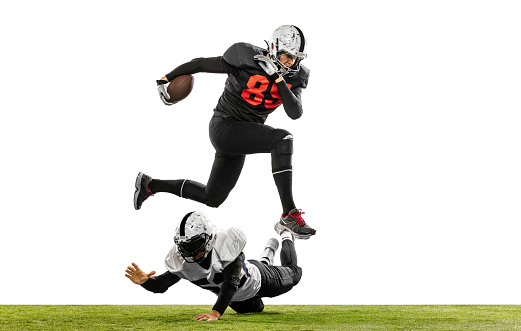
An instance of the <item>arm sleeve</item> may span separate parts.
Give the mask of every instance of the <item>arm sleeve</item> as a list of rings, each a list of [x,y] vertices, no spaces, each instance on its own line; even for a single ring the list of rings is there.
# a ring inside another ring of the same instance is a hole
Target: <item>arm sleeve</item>
[[[240,277],[242,266],[242,258],[243,252],[238,257],[223,270],[223,282],[216,302],[212,309],[218,311],[222,316],[224,312],[230,303],[233,297],[236,292],[240,282]]]
[[[169,82],[175,78],[182,75],[193,74],[201,72],[214,73],[232,73],[232,66],[223,60],[222,56],[217,57],[205,58],[196,58],[189,62],[183,64],[177,67],[165,76]]]
[[[301,99],[302,87],[295,88],[293,92],[290,89],[284,80],[280,82],[276,83],[279,91],[284,109],[286,113],[291,119],[295,120],[301,117],[303,113]]]
[[[168,271],[158,276],[153,276],[149,278],[146,282],[140,285],[145,289],[154,293],[164,293],[168,288],[176,283],[180,280],[180,277]]]

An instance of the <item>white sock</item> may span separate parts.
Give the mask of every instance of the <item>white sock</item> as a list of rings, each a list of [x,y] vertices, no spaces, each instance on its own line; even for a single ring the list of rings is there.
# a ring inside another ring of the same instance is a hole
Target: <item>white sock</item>
[[[288,231],[283,231],[281,234],[282,241],[286,240],[290,240],[293,241],[293,239],[291,233]]]
[[[261,261],[264,261],[270,265],[272,265],[273,264],[275,252],[274,253],[273,249],[269,248],[266,247],[262,254],[261,255]]]

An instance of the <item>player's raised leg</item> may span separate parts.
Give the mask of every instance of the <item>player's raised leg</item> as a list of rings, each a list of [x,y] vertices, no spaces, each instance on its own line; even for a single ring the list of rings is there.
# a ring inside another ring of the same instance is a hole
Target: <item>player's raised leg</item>
[[[298,267],[297,253],[296,252],[293,239],[293,235],[288,233],[287,231],[283,231],[281,235],[282,239],[282,246],[280,254],[281,265],[284,267],[289,267],[294,268]],[[295,268],[295,274],[299,276],[295,280],[295,285],[300,280],[301,274],[301,270]]]
[[[260,257],[260,261],[268,265],[273,265],[274,261],[274,257],[277,250],[278,250],[279,244],[278,240],[274,238],[270,238],[266,243],[265,248],[262,253]]]
[[[275,230],[280,234],[284,230],[290,231],[297,239],[308,239],[317,232],[307,224],[302,217],[303,213],[301,209],[297,209],[293,200],[292,189],[292,165],[293,143],[293,136],[288,134],[271,150],[272,162],[272,172],[274,180],[278,190],[283,209],[283,213],[279,221],[275,226]]]
[[[149,196],[162,192],[170,193],[180,197],[196,201],[207,205],[211,207],[219,207],[226,199],[231,191],[235,186],[244,165],[245,155],[227,155],[216,152],[214,161],[209,179],[207,185],[191,180],[186,179],[168,180],[153,179],[143,173],[139,173],[136,183],[136,191],[134,197],[134,203],[135,209],[140,209],[141,205]]]
[[[302,275],[302,268],[297,265],[297,256],[293,240],[293,236],[289,231],[284,231],[281,233],[282,247],[280,254],[281,266],[271,265],[253,260],[249,260],[249,262],[257,266],[261,275],[261,288],[257,294],[260,297],[274,297],[288,292],[289,291],[300,282]]]
[[[281,226],[290,231],[299,239],[306,239],[315,234],[316,231],[307,225],[301,217],[302,213],[295,205],[292,193],[292,171],[293,137],[287,130],[277,129],[264,124],[239,121],[229,118],[223,119],[215,116],[210,123],[210,138],[215,149],[221,153],[228,155],[244,155],[260,153],[271,153],[271,161],[273,177],[277,188],[282,206],[282,215],[281,220],[285,222]]]

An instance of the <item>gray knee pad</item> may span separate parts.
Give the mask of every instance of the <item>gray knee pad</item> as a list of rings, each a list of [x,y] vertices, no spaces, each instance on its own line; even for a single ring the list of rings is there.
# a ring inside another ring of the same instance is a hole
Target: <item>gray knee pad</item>
[[[278,154],[283,155],[292,155],[293,153],[293,137],[292,135],[288,135],[284,138],[278,143],[276,147],[277,151]]]

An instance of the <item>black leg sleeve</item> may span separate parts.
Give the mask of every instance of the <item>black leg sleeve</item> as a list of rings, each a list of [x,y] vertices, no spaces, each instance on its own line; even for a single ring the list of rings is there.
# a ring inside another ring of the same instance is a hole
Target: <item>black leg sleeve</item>
[[[297,263],[298,264],[296,251],[294,246],[294,242],[290,240],[282,240],[282,246],[280,254],[280,258],[282,266],[297,266]]]
[[[231,191],[235,186],[238,180],[245,161],[245,155],[227,155],[216,152],[214,162],[208,182],[205,191],[208,200],[207,205],[211,207],[218,207],[225,201]]]
[[[242,170],[245,160],[245,155],[227,155],[216,152],[214,161],[207,185],[202,184],[198,182],[186,179],[172,180],[164,180],[154,179],[149,183],[149,188],[153,194],[164,192],[170,193],[178,196],[205,204],[211,207],[219,207],[226,199],[231,191],[235,186]]]
[[[185,198],[193,200],[207,205],[208,200],[205,192],[206,186],[202,184],[195,181],[185,179],[173,180],[162,180],[154,179],[150,182],[149,187],[150,191],[154,194],[161,192],[165,192],[169,193]]]
[[[283,215],[287,215],[292,209],[296,208],[292,193],[292,165],[293,143],[293,138],[287,138],[278,142],[276,146],[272,149],[271,154],[272,171],[274,180],[278,191],[283,210]]]

